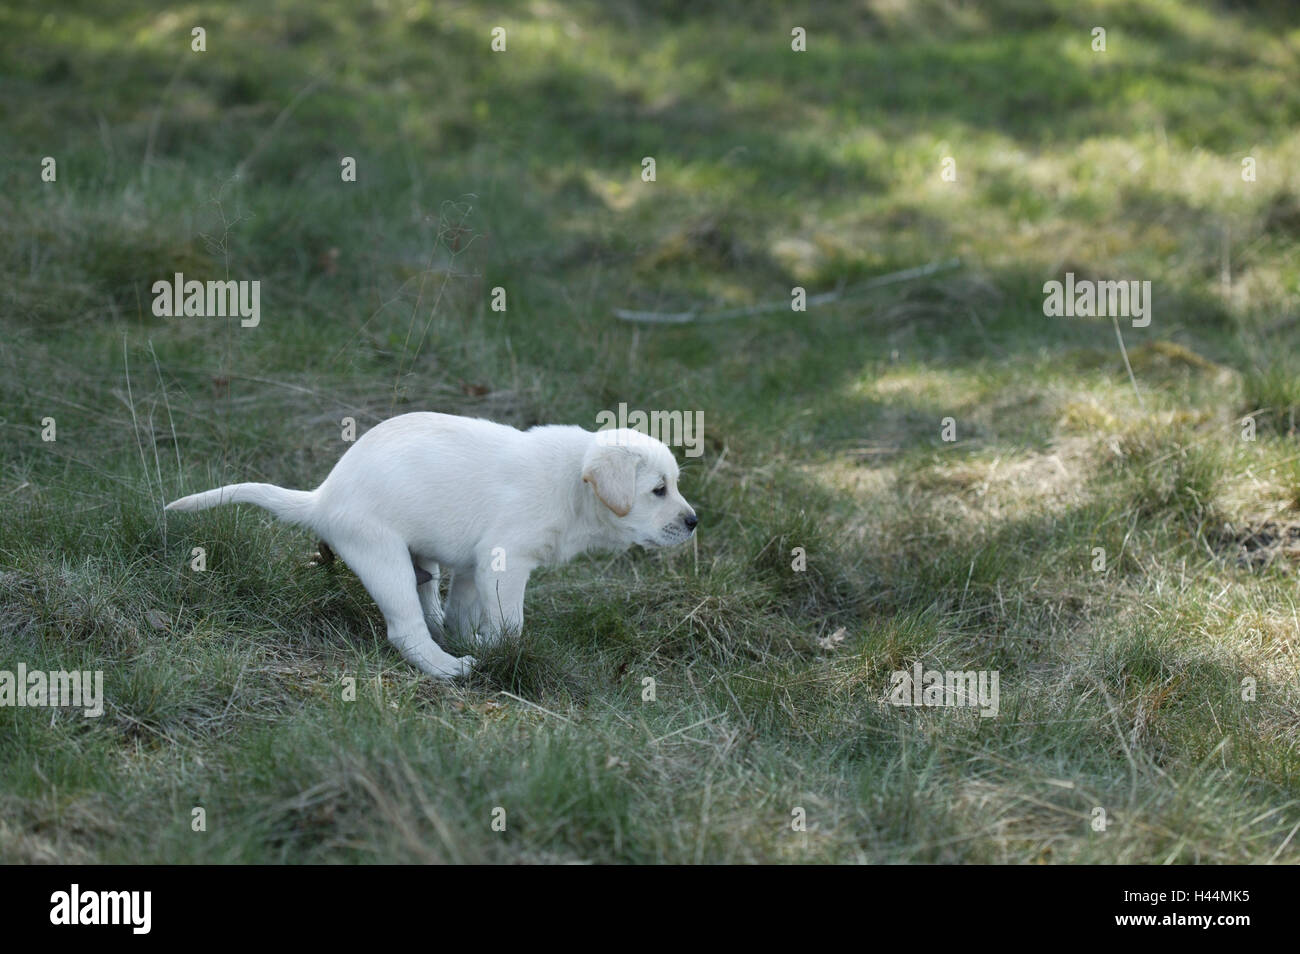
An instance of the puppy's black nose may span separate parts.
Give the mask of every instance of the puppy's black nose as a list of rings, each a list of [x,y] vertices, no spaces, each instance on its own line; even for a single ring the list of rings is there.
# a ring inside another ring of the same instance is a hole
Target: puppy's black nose
[[[688,530],[694,530],[698,523],[698,518],[696,514],[692,513],[684,518],[684,522]]]

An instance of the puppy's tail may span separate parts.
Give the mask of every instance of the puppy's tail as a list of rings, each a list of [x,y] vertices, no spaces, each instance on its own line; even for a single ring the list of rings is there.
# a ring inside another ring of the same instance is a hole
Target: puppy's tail
[[[271,512],[284,521],[313,528],[316,508],[316,492],[292,490],[265,483],[237,483],[183,497],[166,505],[165,510],[188,512],[199,511],[223,504],[234,503],[252,503]]]

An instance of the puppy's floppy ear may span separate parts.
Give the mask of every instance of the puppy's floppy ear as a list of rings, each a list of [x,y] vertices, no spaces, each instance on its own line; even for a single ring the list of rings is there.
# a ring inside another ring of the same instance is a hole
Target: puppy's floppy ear
[[[618,446],[607,446],[594,442],[584,458],[582,480],[591,484],[598,499],[617,516],[626,516],[630,511],[635,489],[635,479],[638,456],[627,448]]]

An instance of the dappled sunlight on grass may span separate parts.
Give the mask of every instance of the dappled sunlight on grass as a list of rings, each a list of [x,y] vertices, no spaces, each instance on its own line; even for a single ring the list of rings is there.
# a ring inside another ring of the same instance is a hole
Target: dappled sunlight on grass
[[[796,10],[772,1],[642,5],[626,0],[523,0],[494,7],[423,0],[233,2],[169,8],[115,0],[54,16],[31,4],[0,11],[10,152],[0,164],[0,396],[8,454],[0,469],[0,655],[55,666],[69,650],[111,676],[113,707],[95,726],[0,709],[1,859],[115,861],[151,845],[158,861],[1294,861],[1296,746],[1300,548],[1300,292],[1300,90],[1293,77],[1300,32],[1270,9],[1189,2],[877,0]],[[702,516],[691,548],[603,557],[539,571],[529,589],[527,642],[489,654],[468,682],[434,686],[403,666],[384,641],[383,620],[351,572],[301,567],[315,541],[250,509],[164,520],[160,504],[176,491],[241,479],[312,487],[341,453],[340,426],[416,409],[585,427],[617,404],[704,411],[703,455],[683,461],[682,488]],[[150,285],[174,274],[261,280],[264,319],[254,332],[219,319],[154,317]],[[916,664],[1002,671],[1004,716],[889,704],[889,673]],[[1065,276],[1152,282],[1152,323],[1045,316],[1043,283]],[[199,845],[158,813],[185,815],[190,790],[220,793],[231,823]],[[1105,840],[1089,834],[1089,810],[1139,796]],[[482,832],[481,818],[504,799],[520,807],[507,834]],[[614,309],[696,313],[678,324],[628,323]],[[789,838],[790,805],[815,809],[806,841]],[[869,288],[883,274],[956,260],[956,266]],[[794,286],[839,297],[789,311]],[[33,438],[44,416],[58,417],[58,442]],[[38,181],[43,156],[58,157],[57,182]],[[194,25],[207,28],[207,53],[189,52]],[[345,674],[362,690],[353,704],[338,698]],[[808,29],[808,52],[790,50],[794,25]],[[1107,52],[1091,49],[1091,28],[1105,23]],[[1258,702],[1241,699],[1244,678],[1260,678]],[[186,569],[201,544],[209,569]]]

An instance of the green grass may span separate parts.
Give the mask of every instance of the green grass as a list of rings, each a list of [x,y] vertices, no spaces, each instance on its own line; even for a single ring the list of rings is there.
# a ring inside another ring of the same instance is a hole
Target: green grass
[[[1300,36],[1281,3],[874,0],[860,4],[555,2],[498,4],[238,2],[168,8],[114,0],[94,6],[19,3],[0,10],[0,455],[0,668],[103,670],[106,714],[0,706],[0,862],[1300,862],[1300,623],[1295,554],[1254,531],[1300,526],[1300,352],[1296,319],[1300,230]],[[588,426],[617,405],[705,411],[705,455],[684,462],[682,486],[703,521],[694,547],[589,558],[533,576],[523,642],[486,654],[473,677],[451,686],[420,678],[386,645],[379,612],[347,569],[303,567],[315,541],[249,507],[164,519],[165,500],[234,479],[313,487],[345,448],[339,426],[418,409]],[[1136,393],[1109,321],[1044,318],[1042,284],[1065,274],[1152,281],[1155,317],[1143,330],[1120,323]],[[150,285],[173,274],[262,281],[262,323],[153,317]],[[962,268],[809,309],[679,326],[630,326],[613,309],[713,311],[809,295],[950,257]],[[890,673],[924,667],[1000,672],[1000,713],[889,705]],[[207,53],[190,52],[191,27],[207,28]],[[808,29],[808,52],[790,51],[791,27]],[[340,181],[341,157],[357,158],[358,181]],[[507,52],[489,50],[492,27],[507,27]],[[57,158],[57,182],[40,181],[42,157]],[[640,180],[642,157],[656,157],[657,182]],[[490,310],[492,287],[507,289],[507,311]]]

